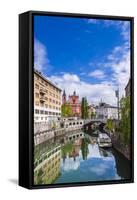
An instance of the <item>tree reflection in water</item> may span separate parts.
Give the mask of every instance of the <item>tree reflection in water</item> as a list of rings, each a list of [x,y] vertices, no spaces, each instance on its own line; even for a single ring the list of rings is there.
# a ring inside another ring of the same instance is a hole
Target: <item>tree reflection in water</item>
[[[47,184],[62,183],[66,183],[88,181],[114,180],[119,179],[126,179],[130,178],[130,164],[120,153],[116,151],[112,148],[104,149],[98,147],[97,140],[95,137],[92,137],[85,134],[84,136],[75,138],[71,140],[68,140],[64,137],[57,138],[53,140],[48,141],[40,145],[35,148],[35,159],[39,159],[45,152],[52,151],[53,153],[47,157],[46,156],[47,161],[45,160],[42,161],[41,166],[37,172],[38,173],[34,173],[34,179],[36,184]],[[60,146],[60,149],[57,147]],[[56,152],[56,148],[58,149]]]
[[[88,147],[89,141],[87,138],[83,138],[82,141],[81,148],[82,156],[83,160],[86,160],[88,155],[89,151]]]

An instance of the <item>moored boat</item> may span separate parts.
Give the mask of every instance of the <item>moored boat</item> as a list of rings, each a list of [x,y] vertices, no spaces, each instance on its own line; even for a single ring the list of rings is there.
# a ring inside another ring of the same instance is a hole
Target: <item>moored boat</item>
[[[112,145],[111,138],[105,133],[100,133],[98,137],[98,143],[99,147],[112,147]]]

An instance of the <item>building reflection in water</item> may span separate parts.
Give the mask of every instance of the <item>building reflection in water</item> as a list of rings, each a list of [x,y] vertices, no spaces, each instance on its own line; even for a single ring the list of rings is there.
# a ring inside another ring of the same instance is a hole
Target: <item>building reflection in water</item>
[[[61,146],[59,145],[53,148],[49,151],[42,154],[39,158],[40,159],[36,159],[34,165],[35,166],[34,171],[34,184],[49,184],[54,183],[57,178],[59,177],[60,173],[60,169],[61,151]]]
[[[79,157],[80,155],[80,150],[82,153],[83,160],[87,159],[87,156],[89,152],[88,147],[88,145],[90,141],[86,138],[85,139],[84,134],[79,134],[77,138],[77,135],[75,138],[74,136],[69,138],[69,140],[66,140],[66,145],[65,143],[62,147],[62,155],[63,161],[65,164],[65,160],[67,157],[72,158],[73,158],[74,161],[76,161],[76,157]]]
[[[124,178],[125,179],[130,177],[130,170],[129,168],[130,166],[127,160],[122,157],[118,152],[111,148],[107,149],[99,148],[96,137],[88,136],[84,134],[79,133],[76,135],[70,135],[66,137],[60,137],[46,142],[35,147],[34,170],[34,184],[46,184],[63,183],[81,181],[88,181],[113,180],[120,179]]]

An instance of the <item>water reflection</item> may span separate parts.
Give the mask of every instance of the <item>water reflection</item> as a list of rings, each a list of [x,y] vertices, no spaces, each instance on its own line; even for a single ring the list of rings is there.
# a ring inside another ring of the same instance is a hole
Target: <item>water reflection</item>
[[[60,173],[60,169],[61,153],[61,146],[59,145],[42,154],[40,158],[35,160],[34,178],[34,183],[37,184],[49,184],[53,182],[59,177]]]
[[[95,138],[84,134],[77,137],[71,137],[71,139],[65,138],[59,138],[51,140],[40,145],[35,148],[35,156],[34,183],[37,184],[65,183],[77,182],[110,180],[125,179],[130,178],[130,166],[128,161],[122,156],[111,148],[105,149],[99,148]]]

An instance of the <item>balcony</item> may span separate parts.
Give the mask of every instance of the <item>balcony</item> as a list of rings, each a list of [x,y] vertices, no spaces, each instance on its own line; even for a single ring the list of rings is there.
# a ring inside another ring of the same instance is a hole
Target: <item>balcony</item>
[[[40,88],[40,94],[45,94],[46,93],[44,88]]]
[[[45,96],[40,96],[40,102],[45,102]]]

